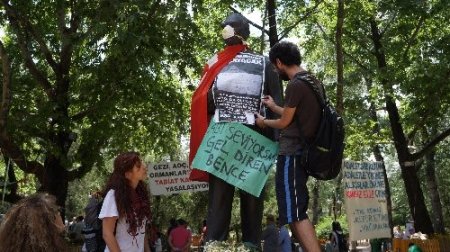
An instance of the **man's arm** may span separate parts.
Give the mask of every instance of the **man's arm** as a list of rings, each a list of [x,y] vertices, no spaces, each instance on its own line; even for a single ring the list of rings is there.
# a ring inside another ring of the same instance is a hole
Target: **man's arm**
[[[267,119],[262,116],[259,114],[257,114],[256,123],[260,128],[269,127],[279,129],[283,129],[287,127],[292,121],[295,114],[296,109],[295,107],[293,108],[285,107],[280,109],[276,108],[278,110],[282,110],[281,118],[277,119]]]

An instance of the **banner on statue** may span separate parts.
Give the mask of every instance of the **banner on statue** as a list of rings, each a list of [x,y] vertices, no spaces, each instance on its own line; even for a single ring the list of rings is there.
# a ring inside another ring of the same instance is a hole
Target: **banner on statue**
[[[215,122],[237,122],[254,125],[255,121],[254,113],[260,111],[261,107],[261,97],[263,94],[263,78],[265,70],[265,60],[264,56],[246,52],[238,54],[228,65],[224,67],[218,75],[213,85],[213,94],[216,111],[214,116]]]
[[[212,120],[193,161],[192,166],[198,169],[206,171],[243,190],[259,198],[259,196],[266,182],[273,163],[278,155],[278,144],[265,137],[251,129],[239,123],[216,123]]]
[[[383,162],[365,162],[343,161],[343,174],[344,198],[349,226],[350,240],[353,241],[364,239],[383,238],[390,238],[390,231],[387,208],[383,166]]]
[[[153,163],[148,165],[148,171],[150,191],[151,195],[168,195],[180,193],[185,192],[189,192],[204,191],[208,190],[208,183],[202,182],[193,181],[189,180],[189,177],[191,170],[189,167],[188,162],[182,161],[178,161],[174,162],[169,162]]]

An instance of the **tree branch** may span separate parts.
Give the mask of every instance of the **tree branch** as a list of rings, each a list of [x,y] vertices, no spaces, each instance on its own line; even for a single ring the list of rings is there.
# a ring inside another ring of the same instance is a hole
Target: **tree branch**
[[[65,24],[65,6],[61,5],[61,10],[58,11],[59,15],[59,20],[58,24],[62,39],[62,45],[60,55],[61,62],[60,63],[61,69],[61,73],[66,76],[69,72],[72,57],[73,49],[73,40],[80,25],[81,19],[77,11],[76,7],[72,2],[70,9],[71,11],[70,26],[68,29]]]
[[[269,31],[265,29],[261,26],[255,23],[247,18],[243,15],[247,22],[256,28],[265,33],[268,35],[269,35]],[[228,7],[233,11],[233,12],[241,14],[243,14],[238,11],[238,10],[231,6]]]
[[[396,13],[394,14],[389,22],[387,22],[387,25],[383,31],[380,31],[380,36],[383,37],[385,33],[389,30],[390,26],[394,23],[394,21],[396,18],[398,14],[398,12],[394,12]]]
[[[361,48],[370,53],[375,55],[372,50],[367,47],[368,46],[364,44],[364,41],[361,41],[356,37],[349,33],[346,33],[346,36],[350,38],[352,40],[357,42],[360,48]]]
[[[418,34],[420,29],[424,23],[425,19],[425,15],[422,15],[419,20],[418,24],[415,29],[413,33],[409,39],[408,38],[407,45],[403,54],[403,59],[406,59],[408,53],[410,49],[413,44],[414,41]]]
[[[114,90],[111,90],[108,96],[102,100],[88,108],[75,114],[70,117],[72,121],[79,121],[81,120],[88,115],[96,111],[97,105],[100,103],[104,103],[111,100],[114,96],[116,94]]]
[[[422,128],[425,122],[429,117],[430,113],[429,114],[430,109],[428,109],[423,113],[422,114],[423,116],[420,121],[417,122],[414,126],[410,133],[407,134],[407,138],[408,140],[412,139],[420,128]]]
[[[450,128],[448,128],[440,134],[426,144],[421,150],[417,152],[412,154],[412,160],[416,160],[423,157],[423,156],[435,146],[443,140],[450,135]]]
[[[19,168],[26,172],[35,174],[39,176],[39,172],[42,171],[43,166],[36,162],[28,162],[21,149],[13,141],[8,134],[6,129],[7,119],[9,114],[11,103],[11,96],[10,92],[11,88],[11,74],[10,61],[4,46],[0,40],[0,55],[2,62],[2,73],[3,77],[2,86],[2,96],[0,116],[0,147],[5,155],[12,159],[12,161],[16,163]]]
[[[27,44],[28,40],[21,32],[21,28],[17,20],[14,15],[8,15],[8,17],[12,25],[16,30],[17,34],[18,42],[22,56],[25,61],[25,65],[29,70],[31,74],[35,77],[37,81],[42,87],[50,99],[54,98],[52,87],[46,76],[36,66],[32,58],[31,53],[28,48]],[[9,6],[7,3],[7,0],[3,0],[3,3]],[[7,8],[7,13],[8,14],[12,14],[8,10],[11,8]]]
[[[43,54],[46,60],[55,73],[56,73],[58,69],[58,65],[53,58],[52,53],[48,47],[43,39],[42,35],[38,33],[29,20],[24,18],[10,5],[9,6],[8,0],[3,0],[3,5],[5,6],[6,12],[6,13],[10,19],[13,18],[17,20],[22,24],[24,29],[25,29],[31,34],[38,44],[42,54]],[[17,22],[17,29],[20,26]]]
[[[355,63],[363,70],[368,73],[372,73],[373,72],[355,57],[345,51],[345,49],[343,49],[343,54],[353,61]],[[336,46],[336,42],[330,37],[328,36],[323,28],[320,24],[316,22],[316,24],[319,28],[323,34],[324,38]]]
[[[93,143],[91,142],[82,144],[78,149],[78,154],[81,158],[80,159],[82,162],[78,168],[68,171],[68,181],[72,181],[81,177],[91,170],[94,165],[102,147],[103,147],[107,140],[103,138],[104,139],[95,139]]]
[[[318,1],[315,6],[306,10],[306,14],[301,17],[292,25],[286,28],[286,30],[282,32],[279,38],[279,40],[281,40],[287,36],[297,25],[308,18],[318,7],[323,1]]]
[[[9,57],[6,52],[5,48],[1,40],[0,43],[0,56],[2,63],[2,74],[3,78],[2,83],[2,97],[0,115],[0,132],[4,131],[6,130],[7,120],[9,113],[12,101],[12,97],[10,93],[11,87],[11,74],[10,61]]]

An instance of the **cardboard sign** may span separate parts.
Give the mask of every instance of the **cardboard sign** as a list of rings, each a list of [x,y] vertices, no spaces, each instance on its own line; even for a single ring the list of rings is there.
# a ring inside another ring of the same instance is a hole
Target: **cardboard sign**
[[[214,117],[216,122],[238,122],[253,125],[255,122],[254,113],[260,111],[261,105],[261,97],[263,93],[264,82],[265,62],[264,56],[246,52],[242,52],[237,55],[229,64],[222,69],[215,79],[212,90],[213,90],[214,101],[216,108],[216,112]]]
[[[388,220],[388,216],[386,200],[385,187],[382,162],[365,162],[343,161],[343,176],[344,196],[350,235],[350,240],[354,241],[362,239],[385,238],[390,238],[390,229]]]
[[[192,166],[198,169],[206,171],[243,190],[259,198],[259,196],[266,182],[273,163],[278,155],[278,144],[265,137],[251,129],[239,123],[216,123],[212,120],[194,159]]]
[[[188,192],[205,191],[209,189],[209,184],[204,182],[198,182],[189,180],[189,175],[191,171],[188,162],[182,161],[176,162],[170,162],[152,163],[148,165],[148,171],[150,191],[151,195],[167,195],[176,194],[184,192]]]

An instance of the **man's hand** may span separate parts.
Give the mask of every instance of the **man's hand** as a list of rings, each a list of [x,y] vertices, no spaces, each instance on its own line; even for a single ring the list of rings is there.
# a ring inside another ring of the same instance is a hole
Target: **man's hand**
[[[265,128],[264,120],[265,118],[261,115],[259,113],[255,113],[256,119],[255,118],[255,123],[258,127],[263,128]]]
[[[276,104],[273,99],[270,95],[268,95],[261,98],[262,102],[267,108],[272,109]]]

